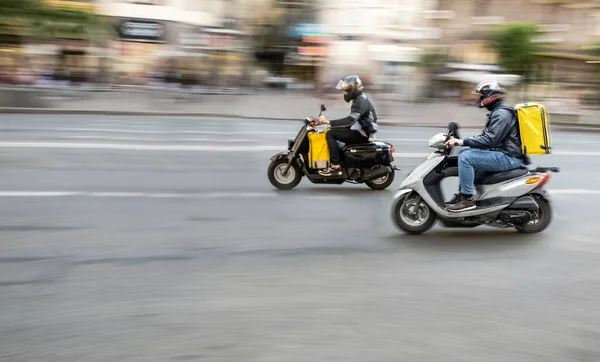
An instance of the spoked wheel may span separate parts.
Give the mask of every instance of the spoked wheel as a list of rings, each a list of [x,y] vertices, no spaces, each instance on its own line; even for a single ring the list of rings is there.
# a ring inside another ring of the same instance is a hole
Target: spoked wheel
[[[397,199],[392,209],[393,215],[393,219],[397,227],[406,232],[412,234],[420,234],[430,229],[434,224],[437,218],[437,216],[425,202],[421,198],[418,194],[413,193],[403,195]]]
[[[516,226],[517,230],[524,233],[537,233],[542,231],[547,228],[551,221],[552,215],[552,210],[549,202],[541,197],[537,196],[536,201],[539,207],[538,211],[534,212],[533,215],[534,215],[533,219],[526,223]]]
[[[268,172],[268,178],[272,185],[281,190],[288,190],[292,189],[298,185],[301,180],[302,174],[300,169],[294,161],[291,166],[285,175],[283,174],[288,163],[288,159],[280,159],[275,161],[274,161],[269,165]]]
[[[387,188],[393,183],[395,175],[395,171],[392,167],[392,172],[380,178],[375,179],[371,180],[365,182],[367,186],[374,190],[383,190]],[[372,167],[374,168],[385,167],[381,165],[380,165]]]

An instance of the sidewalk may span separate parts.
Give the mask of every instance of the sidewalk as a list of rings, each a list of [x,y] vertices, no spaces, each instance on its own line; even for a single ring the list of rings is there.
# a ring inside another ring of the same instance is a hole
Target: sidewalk
[[[94,92],[83,97],[71,97],[54,99],[49,102],[50,108],[14,108],[6,107],[0,108],[0,113],[107,114],[116,115],[194,116],[199,116],[291,120],[301,120],[307,116],[317,116],[321,102],[327,105],[326,118],[333,119],[343,117],[349,113],[350,105],[337,97],[319,98],[304,93],[267,91],[245,95],[227,95],[176,93],[168,91],[154,91],[150,92]],[[485,124],[487,112],[474,106],[470,107],[456,103],[444,102],[421,104],[396,101],[389,96],[369,95],[376,107],[380,123],[387,124],[425,126],[445,126],[451,121],[455,121],[465,128],[481,128]],[[600,111],[593,111],[583,115],[577,124],[566,122],[559,118],[551,119],[553,125],[600,126]]]

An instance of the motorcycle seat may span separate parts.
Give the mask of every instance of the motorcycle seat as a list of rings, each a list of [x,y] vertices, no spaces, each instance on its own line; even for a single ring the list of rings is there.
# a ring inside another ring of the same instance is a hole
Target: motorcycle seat
[[[340,141],[337,141],[337,144],[340,150],[345,150],[346,146],[347,148],[346,144]],[[367,142],[369,143],[353,144],[349,146],[372,146],[375,144],[371,142]]]
[[[480,185],[488,185],[495,184],[517,178],[525,175],[530,171],[526,168],[522,167],[523,168],[519,168],[507,171],[490,173],[482,173],[476,172],[475,179],[475,184]]]

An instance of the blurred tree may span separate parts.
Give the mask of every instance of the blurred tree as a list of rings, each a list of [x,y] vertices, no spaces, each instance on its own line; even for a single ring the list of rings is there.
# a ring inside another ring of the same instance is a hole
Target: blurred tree
[[[95,15],[81,11],[57,9],[46,7],[43,2],[34,0],[0,0],[0,34],[14,34],[20,37],[21,43],[28,37],[47,39],[62,37],[85,39],[96,38],[113,33],[107,22]]]
[[[490,46],[498,53],[500,65],[505,68],[508,72],[522,76],[525,82],[532,78],[534,66],[536,62],[536,53],[538,49],[537,45],[532,41],[537,29],[537,25],[528,23],[509,23],[492,32],[490,39]]]

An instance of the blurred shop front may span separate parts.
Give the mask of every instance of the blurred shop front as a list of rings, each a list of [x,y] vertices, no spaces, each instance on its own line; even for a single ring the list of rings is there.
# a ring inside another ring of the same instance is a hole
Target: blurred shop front
[[[151,74],[159,66],[159,56],[157,56],[158,50],[168,50],[168,37],[169,31],[172,27],[168,22],[153,20],[127,19],[117,19],[116,24],[119,40],[118,46],[119,52],[119,62],[116,70],[120,76],[121,80],[129,84],[145,84]]]
[[[376,86],[380,93],[392,96],[396,100],[411,101],[418,97],[419,89],[422,85],[419,76],[416,65],[419,60],[419,56],[422,50],[420,48],[406,45],[394,40],[387,41],[383,39],[368,46],[368,51],[371,55],[376,72]]]
[[[301,82],[312,83],[318,83],[319,77],[318,71],[323,67],[325,58],[329,55],[328,45],[333,39],[332,35],[327,33],[325,25],[321,24],[297,24],[291,28],[289,33],[290,43],[289,50],[285,56],[285,76],[293,78]]]
[[[184,25],[180,25],[178,40],[179,49],[181,50],[179,60],[184,78],[188,78],[191,84],[200,84],[217,86],[238,85],[242,83],[248,78],[244,76],[247,62],[244,34],[238,30],[225,27],[203,27]]]

